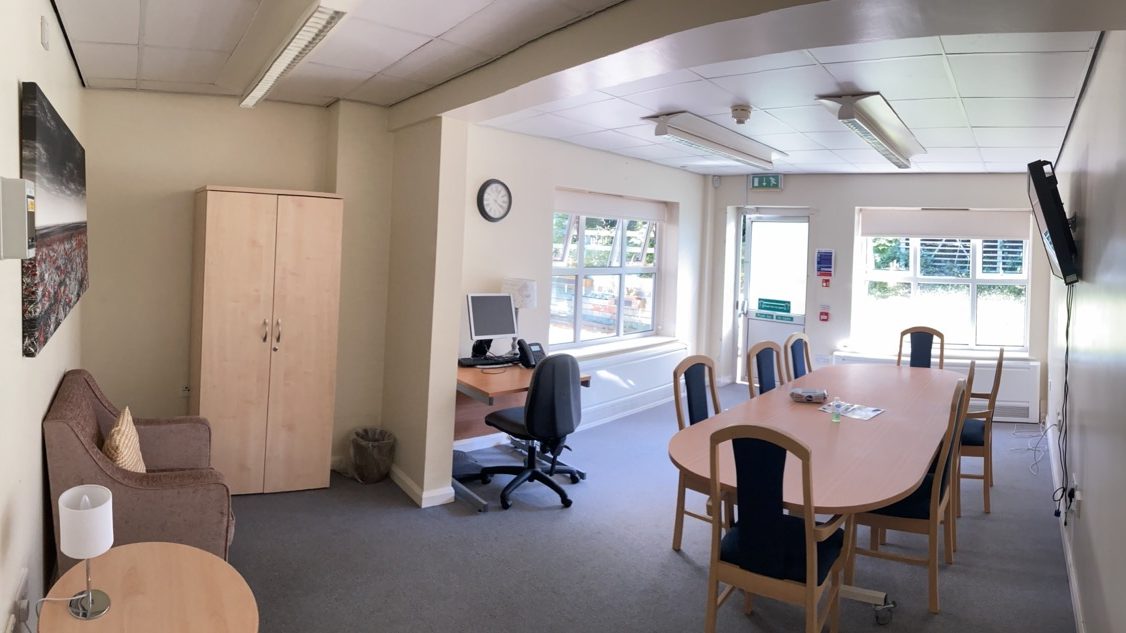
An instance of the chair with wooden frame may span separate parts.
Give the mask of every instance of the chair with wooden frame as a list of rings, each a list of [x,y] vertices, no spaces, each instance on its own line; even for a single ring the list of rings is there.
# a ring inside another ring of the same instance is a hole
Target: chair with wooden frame
[[[983,410],[968,411],[964,420],[960,446],[962,457],[983,457],[983,467],[982,474],[966,474],[962,472],[961,461],[956,464],[960,487],[960,479],[975,479],[983,481],[983,504],[985,513],[990,513],[990,489],[993,485],[992,451],[991,436],[1004,359],[1004,348],[999,351],[991,392],[972,392],[972,383],[969,387],[971,391],[969,395],[971,399],[987,400],[987,407]],[[956,507],[956,515],[961,517],[961,493],[959,489]]]
[[[924,367],[928,368],[932,366],[932,352],[933,342],[936,337],[939,342],[939,369],[944,369],[944,335],[939,331],[930,327],[916,326],[905,329],[900,333],[899,348],[897,356],[897,365],[902,365],[903,341],[904,337],[910,336],[911,348],[909,360],[909,367]]]
[[[855,567],[855,555],[864,555],[928,567],[929,609],[931,613],[939,613],[938,578],[938,526],[943,522],[944,558],[946,564],[953,564],[956,536],[953,496],[957,487],[951,484],[955,476],[954,469],[962,423],[969,398],[965,380],[959,380],[951,398],[948,426],[930,471],[916,489],[905,498],[883,508],[853,516],[856,525],[867,525],[870,529],[870,545],[867,549],[858,547],[854,542],[850,548],[850,557],[846,564],[845,583],[852,584]],[[928,536],[928,555],[923,558],[894,554],[879,550],[879,534],[887,530],[896,530]]]
[[[787,338],[784,345],[787,374],[787,381],[793,381],[813,371],[809,337],[803,332],[796,332]]]
[[[787,381],[784,374],[785,370],[783,363],[782,348],[776,343],[772,341],[763,341],[756,344],[749,349],[746,356],[746,367],[749,395],[752,399],[756,396],[755,389],[756,383],[759,387],[759,395],[769,392],[780,384]]]
[[[705,632],[714,633],[718,608],[736,588],[744,589],[744,613],[751,614],[753,594],[805,606],[805,633],[820,633],[828,620],[831,633],[838,632],[841,579],[854,524],[840,514],[821,524],[816,523],[812,500],[811,452],[806,445],[781,431],[749,425],[737,425],[717,430],[710,437],[711,496],[713,507],[717,507],[722,493],[718,474],[721,448],[734,452],[737,485],[738,521],[721,536],[721,521],[713,521]],[[783,514],[783,476],[788,454],[793,454],[801,464],[803,505]],[[719,583],[728,585],[720,594]]]
[[[721,410],[716,383],[715,363],[710,357],[703,355],[694,355],[686,358],[674,368],[673,375],[674,402],[679,430],[708,418],[714,414],[718,414]],[[675,521],[672,549],[679,552],[681,547],[684,519],[685,515],[711,523],[711,517],[686,510],[686,489],[708,495],[708,482],[700,478],[694,478],[681,471],[679,478]],[[712,406],[709,411],[708,396],[709,390]],[[681,392],[682,377],[685,387],[683,396]]]

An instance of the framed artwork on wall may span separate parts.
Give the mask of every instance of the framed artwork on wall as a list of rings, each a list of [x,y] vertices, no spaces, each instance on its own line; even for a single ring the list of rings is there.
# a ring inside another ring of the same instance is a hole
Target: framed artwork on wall
[[[36,252],[34,258],[22,260],[22,286],[23,356],[37,356],[89,286],[88,267],[85,151],[36,83],[25,82],[21,84],[20,113],[21,170],[23,178],[34,182],[36,187]]]

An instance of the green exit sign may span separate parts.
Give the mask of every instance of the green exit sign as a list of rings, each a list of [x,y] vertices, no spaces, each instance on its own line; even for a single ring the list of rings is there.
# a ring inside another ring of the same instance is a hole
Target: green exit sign
[[[753,190],[777,190],[779,191],[783,189],[783,178],[781,174],[753,174],[750,178],[750,188]]]

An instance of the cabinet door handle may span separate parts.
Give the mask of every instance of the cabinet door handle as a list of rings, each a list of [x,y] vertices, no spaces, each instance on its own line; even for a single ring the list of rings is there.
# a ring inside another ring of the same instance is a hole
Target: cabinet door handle
[[[280,344],[282,336],[282,324],[280,318],[276,320],[276,335],[275,342]]]
[[[262,325],[263,327],[262,342],[267,342],[269,337],[269,324],[268,319],[264,319]]]

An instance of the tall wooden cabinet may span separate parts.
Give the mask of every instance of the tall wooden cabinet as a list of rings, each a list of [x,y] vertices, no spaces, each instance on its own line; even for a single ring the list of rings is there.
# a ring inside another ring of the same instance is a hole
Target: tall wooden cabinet
[[[212,466],[221,471],[234,494],[322,488],[329,484],[336,373],[342,215],[342,200],[333,194],[209,186],[197,192],[193,262],[193,296],[191,342],[191,413],[208,418],[211,425]]]

